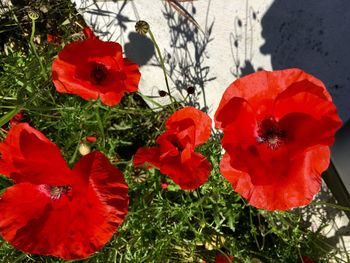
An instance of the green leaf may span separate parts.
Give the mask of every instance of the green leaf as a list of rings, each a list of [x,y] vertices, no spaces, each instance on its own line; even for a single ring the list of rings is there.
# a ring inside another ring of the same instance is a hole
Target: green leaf
[[[1,117],[0,120],[0,127],[1,127],[11,120],[11,118],[15,116],[17,113],[21,111],[21,108],[17,107],[15,108]]]

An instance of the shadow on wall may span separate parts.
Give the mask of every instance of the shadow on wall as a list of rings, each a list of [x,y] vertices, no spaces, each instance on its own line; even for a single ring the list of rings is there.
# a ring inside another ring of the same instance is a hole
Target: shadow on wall
[[[124,50],[126,57],[141,66],[146,65],[154,55],[154,47],[152,41],[148,37],[138,34],[135,32],[130,32],[128,36],[128,40],[124,40],[124,35],[128,28],[132,28],[133,31],[137,20],[130,18],[124,14],[125,8],[129,3],[129,1],[123,0],[118,3],[118,12],[109,11],[107,3],[103,3],[99,5],[95,3],[89,6],[85,12],[91,15],[88,22],[93,28],[96,33],[101,37],[105,37],[109,41],[114,40],[120,43],[124,43]]]
[[[168,73],[173,86],[180,92],[188,105],[191,105],[201,109],[203,111],[208,112],[209,108],[207,104],[205,89],[208,83],[217,78],[210,73],[210,67],[205,65],[206,60],[210,59],[207,48],[209,43],[213,40],[212,31],[214,25],[214,21],[208,21],[208,15],[204,28],[202,28],[205,33],[202,32],[185,17],[177,12],[170,8],[168,4],[164,4],[163,14],[167,22],[170,33],[170,44],[171,50],[166,50],[165,59],[168,66]],[[186,8],[193,17],[196,13],[196,9],[193,4],[189,4]],[[211,1],[208,1],[208,5],[207,14],[208,14]]]
[[[239,16],[235,16],[233,26],[233,30],[230,34],[230,44],[231,54],[233,62],[233,66],[230,70],[232,75],[236,78],[239,78],[263,69],[262,67],[255,68],[253,61],[254,54],[258,48],[256,47],[254,42],[255,28],[259,26],[260,21],[258,18],[258,13],[253,7],[249,5],[249,0],[245,0],[245,15],[241,17]]]
[[[344,121],[350,120],[350,105],[349,101],[350,93],[350,29],[349,25],[350,19],[350,1],[346,0],[339,0],[335,1],[325,0],[275,0],[265,15],[262,20],[262,35],[266,42],[260,49],[263,54],[271,54],[272,66],[274,70],[295,67],[300,68],[314,75],[323,81],[332,95],[341,117]]]

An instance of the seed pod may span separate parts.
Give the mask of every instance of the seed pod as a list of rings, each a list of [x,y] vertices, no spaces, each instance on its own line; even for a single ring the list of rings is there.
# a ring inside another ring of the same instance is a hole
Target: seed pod
[[[160,97],[165,97],[167,94],[167,92],[163,90],[159,90],[158,92]]]
[[[194,94],[195,92],[195,87],[191,86],[187,88],[187,93],[190,94]]]
[[[149,24],[145,21],[141,20],[136,23],[135,28],[136,32],[142,35],[146,35],[148,32],[150,28]]]

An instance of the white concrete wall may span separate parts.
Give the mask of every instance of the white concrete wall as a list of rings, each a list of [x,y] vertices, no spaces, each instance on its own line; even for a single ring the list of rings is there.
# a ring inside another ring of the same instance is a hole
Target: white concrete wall
[[[183,96],[187,95],[184,89],[188,86],[196,86],[196,95],[189,98],[190,103],[198,103],[201,108],[207,107],[210,114],[212,116],[225,89],[236,77],[253,72],[260,68],[268,70],[292,67],[299,67],[323,80],[332,94],[341,116],[346,122],[350,117],[350,56],[348,50],[350,35],[349,19],[350,15],[350,1],[346,0],[225,0],[197,0],[192,3],[182,3],[185,8],[192,14],[206,34],[201,33],[191,23],[183,21],[181,17],[162,0],[130,0],[126,1],[82,0],[71,0],[76,3],[79,11],[83,14],[86,21],[102,39],[117,41],[123,45],[127,55],[141,64],[142,79],[139,88],[144,94],[157,97],[159,88],[165,90],[164,79],[158,63],[154,56],[150,40],[137,35],[134,29],[135,21],[142,19],[149,23],[166,60],[172,89],[182,91]],[[166,98],[155,98],[162,103],[166,103]],[[212,25],[212,32],[208,33]],[[187,70],[181,70],[181,66]],[[200,51],[197,57],[196,52]]]

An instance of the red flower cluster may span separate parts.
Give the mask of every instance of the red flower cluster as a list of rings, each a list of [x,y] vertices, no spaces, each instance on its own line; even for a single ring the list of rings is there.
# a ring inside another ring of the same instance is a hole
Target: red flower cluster
[[[128,187],[121,172],[113,166],[103,154],[97,151],[82,157],[71,171],[63,159],[57,146],[47,139],[43,134],[31,127],[25,122],[12,127],[5,140],[0,145],[0,173],[12,179],[15,184],[5,190],[0,199],[0,232],[3,238],[16,248],[27,253],[56,256],[66,259],[78,259],[87,257],[101,248],[108,242],[118,227],[123,221],[128,209]]]
[[[81,41],[76,41],[65,46],[54,61],[52,67],[52,78],[57,91],[64,93],[76,94],[87,100],[100,98],[103,103],[110,106],[118,104],[125,93],[137,91],[140,78],[140,73],[138,69],[138,65],[125,58],[122,57],[122,48],[117,42],[105,42],[98,39],[93,33],[90,28],[85,28],[84,33],[88,39]]]
[[[206,182],[211,170],[211,165],[204,156],[194,151],[196,146],[203,144],[209,139],[211,132],[211,120],[208,115],[192,107],[186,107],[172,114],[166,122],[166,126],[167,130],[157,138],[158,147],[144,147],[137,150],[133,161],[135,166],[140,166],[147,162],[154,166],[159,168],[162,173],[167,175],[177,184],[183,189],[189,190],[194,189]]]
[[[215,115],[216,127],[222,129],[224,134],[222,144],[226,152],[220,164],[222,174],[232,185],[235,190],[248,200],[252,206],[269,210],[284,210],[308,204],[315,194],[319,191],[321,182],[321,173],[326,170],[329,164],[330,156],[329,146],[334,142],[334,134],[341,125],[336,109],[329,94],[321,81],[299,69],[289,69],[287,70],[270,72],[262,71],[252,74],[237,80],[231,84],[225,92]]]

